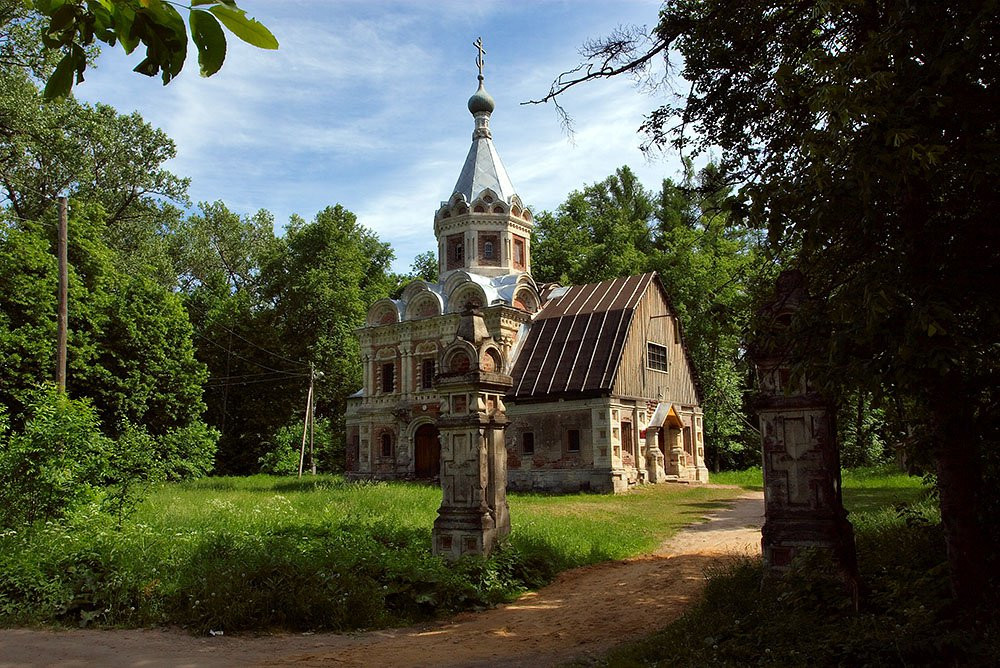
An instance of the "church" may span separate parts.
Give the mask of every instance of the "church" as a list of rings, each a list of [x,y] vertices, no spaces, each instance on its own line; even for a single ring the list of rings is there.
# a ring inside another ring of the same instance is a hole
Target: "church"
[[[698,380],[684,346],[682,328],[663,285],[655,272],[578,286],[536,283],[531,276],[532,217],[505,170],[493,140],[490,122],[496,104],[484,86],[480,59],[479,87],[467,103],[474,120],[472,144],[452,193],[433,215],[439,266],[438,282],[412,281],[397,299],[382,299],[369,307],[366,325],[357,330],[364,368],[363,387],[349,399],[347,411],[347,476],[353,479],[444,479],[439,428],[454,416],[477,414],[503,416],[508,490],[551,492],[622,492],[638,484],[669,481],[707,481]],[[510,379],[491,393],[456,392],[453,380],[464,374],[498,374]]]

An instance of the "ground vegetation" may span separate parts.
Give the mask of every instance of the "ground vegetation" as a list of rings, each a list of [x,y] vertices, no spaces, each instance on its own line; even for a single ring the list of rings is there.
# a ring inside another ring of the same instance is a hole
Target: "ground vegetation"
[[[119,527],[116,520],[86,504],[59,520],[0,532],[0,625],[49,624],[125,627],[175,625],[194,631],[335,630],[374,628],[410,623],[450,612],[492,605],[544,584],[564,569],[648,552],[679,529],[740,492],[736,489],[654,486],[626,496],[569,495],[560,497],[511,494],[514,529],[509,543],[490,559],[466,558],[453,565],[430,554],[430,532],[441,494],[434,486],[400,483],[348,483],[336,475],[304,478],[258,476],[241,478],[214,477],[185,483],[160,485]]]

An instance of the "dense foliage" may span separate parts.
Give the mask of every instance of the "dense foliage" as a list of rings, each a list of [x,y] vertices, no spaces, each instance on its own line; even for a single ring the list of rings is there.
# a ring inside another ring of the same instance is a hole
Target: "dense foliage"
[[[70,99],[45,103],[39,82],[55,63],[51,43],[38,44],[38,34],[51,29],[48,21],[19,2],[0,5],[0,195],[3,202],[0,232],[0,402],[15,433],[29,420],[29,400],[54,369],[56,315],[55,196],[66,191],[70,197],[69,244],[69,395],[89,398],[105,436],[136,441],[132,425],[153,439],[155,460],[166,478],[181,479],[212,471],[255,473],[279,430],[304,412],[310,364],[317,369],[318,414],[325,429],[316,445],[322,468],[338,470],[341,460],[343,400],[361,383],[353,328],[362,324],[367,305],[395,289],[399,279],[388,272],[391,251],[342,207],[329,207],[309,223],[295,216],[282,238],[275,235],[273,217],[264,210],[252,216],[233,215],[222,202],[201,204],[199,211],[185,216],[187,181],[162,167],[176,152],[172,141],[136,114],[122,115],[106,105],[89,106]],[[40,9],[60,12],[66,37],[103,4],[51,3]],[[112,14],[119,19],[129,2],[116,2]],[[158,11],[156,2],[136,15]]]
[[[122,419],[145,425],[154,436],[198,424],[202,412],[201,387],[206,377],[205,367],[196,360],[191,337],[191,326],[178,297],[144,276],[125,273],[115,266],[115,252],[103,242],[105,227],[103,211],[99,205],[75,205],[69,224],[70,293],[69,390],[74,396],[91,398],[109,434]],[[18,220],[5,228],[0,239],[0,350],[7,362],[0,371],[0,400],[16,428],[23,424],[26,399],[54,368],[57,267],[54,255],[54,232],[51,216],[35,222]]]

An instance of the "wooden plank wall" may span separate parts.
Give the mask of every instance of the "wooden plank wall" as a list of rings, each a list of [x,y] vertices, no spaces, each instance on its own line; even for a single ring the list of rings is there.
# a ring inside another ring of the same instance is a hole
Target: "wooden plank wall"
[[[665,399],[674,403],[686,405],[697,405],[697,397],[690,368],[677,332],[677,319],[670,311],[659,287],[655,281],[650,283],[636,308],[626,341],[613,390],[614,395],[633,398]],[[646,341],[664,345],[668,351],[668,369],[666,373],[646,368]],[[653,317],[667,315],[671,317]]]

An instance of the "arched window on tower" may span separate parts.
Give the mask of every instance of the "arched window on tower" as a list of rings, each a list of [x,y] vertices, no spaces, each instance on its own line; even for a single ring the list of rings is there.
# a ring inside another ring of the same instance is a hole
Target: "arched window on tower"
[[[484,244],[484,257],[487,259],[494,259],[494,249],[493,242],[487,240]]]

